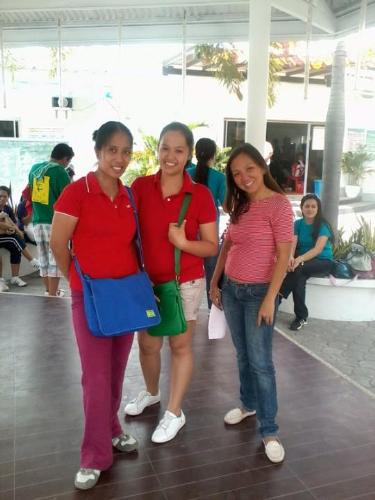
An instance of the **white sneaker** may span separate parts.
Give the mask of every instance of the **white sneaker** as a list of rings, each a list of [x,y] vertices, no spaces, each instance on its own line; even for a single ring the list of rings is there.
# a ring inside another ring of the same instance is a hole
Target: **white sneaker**
[[[56,295],[56,297],[64,297],[65,295],[65,291],[62,289],[58,289]],[[46,296],[50,296],[48,291],[45,291],[44,294]]]
[[[87,490],[93,488],[96,484],[100,476],[101,471],[96,469],[84,468],[80,468],[75,477],[74,485],[78,489],[83,490]]]
[[[152,442],[157,443],[162,443],[167,442],[171,440],[176,436],[180,429],[184,426],[186,421],[185,416],[181,409],[181,416],[177,416],[171,412],[167,410],[158,425],[151,437]]]
[[[255,410],[248,411],[241,408],[235,408],[229,411],[228,411],[224,417],[224,421],[225,423],[230,425],[234,425],[239,423],[246,418],[252,416],[256,414]]]
[[[23,281],[20,277],[16,276],[17,277],[12,277],[9,282],[10,282],[11,285],[14,285],[19,287],[23,287],[27,286],[27,283]]]
[[[137,397],[129,402],[124,409],[125,414],[129,415],[134,416],[138,415],[142,413],[146,407],[153,405],[160,402],[160,390],[156,396],[151,395],[148,391],[144,390],[139,393]]]
[[[8,286],[3,278],[0,278],[0,292],[6,292],[10,290]]]
[[[264,445],[265,449],[265,453],[269,460],[273,463],[279,463],[283,461],[285,457],[285,451],[283,446],[279,439],[275,437],[275,438],[266,442],[263,440]]]
[[[40,268],[40,264],[39,260],[38,260],[34,258],[30,261],[30,264],[35,271],[39,270]]]

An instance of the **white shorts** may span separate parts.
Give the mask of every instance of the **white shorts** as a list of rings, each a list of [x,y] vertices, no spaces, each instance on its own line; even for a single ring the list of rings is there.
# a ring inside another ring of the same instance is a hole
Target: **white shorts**
[[[49,246],[50,237],[51,233],[51,224],[34,224],[34,230],[35,240],[37,244],[39,256],[40,268],[40,277],[51,277],[60,278],[63,276],[58,268],[56,263],[52,252]]]
[[[201,278],[194,280],[183,283],[180,286],[180,290],[185,318],[187,321],[196,320],[197,316],[202,300],[206,287],[205,278]]]

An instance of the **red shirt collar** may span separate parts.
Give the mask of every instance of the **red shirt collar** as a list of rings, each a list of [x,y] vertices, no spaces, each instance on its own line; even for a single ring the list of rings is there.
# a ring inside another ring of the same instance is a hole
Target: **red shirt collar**
[[[191,178],[189,174],[185,170],[183,174],[184,175],[182,188],[181,188],[180,192],[187,193],[193,193],[194,189],[194,182]],[[159,186],[160,186],[161,176],[161,171],[159,168],[159,170],[154,176],[154,182]]]
[[[89,172],[86,176],[85,178],[87,191],[92,194],[104,194],[96,177],[94,173],[95,172]],[[118,179],[118,183],[119,187],[117,196],[125,196],[125,190],[123,184],[120,179]]]

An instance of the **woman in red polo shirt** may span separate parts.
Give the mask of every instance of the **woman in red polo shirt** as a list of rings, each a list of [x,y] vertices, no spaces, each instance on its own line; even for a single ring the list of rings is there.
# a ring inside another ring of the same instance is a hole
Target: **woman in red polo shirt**
[[[230,216],[230,222],[210,286],[211,301],[218,307],[223,307],[237,355],[240,383],[240,406],[229,411],[224,418],[225,423],[230,425],[237,424],[246,418],[256,414],[267,457],[271,462],[276,463],[283,461],[285,454],[283,446],[277,436],[278,427],[275,421],[277,410],[277,402],[275,372],[272,357],[272,341],[278,291],[281,285],[287,269],[293,237],[293,214],[290,203],[270,174],[266,163],[259,151],[250,144],[246,143],[232,151],[226,167],[227,187],[226,207]],[[222,290],[217,286],[224,271]]]
[[[181,409],[182,401],[191,379],[193,368],[192,338],[198,310],[205,290],[203,259],[216,253],[218,248],[215,205],[207,187],[193,182],[184,169],[192,157],[194,141],[192,132],[185,124],[174,122],[163,128],[160,137],[158,150],[160,169],[157,174],[136,179],[132,187],[136,196],[142,236],[146,270],[155,285],[174,279],[174,247],[181,249],[181,267],[180,278],[183,307],[188,326],[187,331],[180,335],[169,337],[171,360],[170,394],[167,409],[152,436],[152,442],[160,443],[172,440],[185,423],[185,416]],[[159,381],[160,369],[160,354],[163,338],[150,336],[146,331],[138,334],[140,360],[147,389],[142,392],[124,408],[127,415],[138,415],[147,407],[160,401]],[[176,224],[185,193],[192,193],[191,201],[186,214],[184,223],[179,229]]]
[[[95,150],[98,161],[97,170],[67,186],[56,203],[50,245],[59,267],[70,283],[72,295],[72,308],[73,324],[81,360],[83,396],[85,419],[84,433],[81,449],[81,467],[75,477],[75,486],[79,489],[88,489],[94,487],[99,478],[100,472],[109,468],[113,460],[113,447],[126,452],[136,450],[139,443],[131,436],[123,433],[117,414],[121,402],[124,373],[134,334],[105,338],[94,337],[88,329],[84,311],[82,288],[80,280],[72,261],[69,242],[83,272],[93,278],[121,277],[135,273],[138,269],[137,253],[134,242],[136,227],[133,211],[127,194],[120,180],[131,158],[133,142],[132,134],[121,122],[111,122],[104,123],[94,134]]]

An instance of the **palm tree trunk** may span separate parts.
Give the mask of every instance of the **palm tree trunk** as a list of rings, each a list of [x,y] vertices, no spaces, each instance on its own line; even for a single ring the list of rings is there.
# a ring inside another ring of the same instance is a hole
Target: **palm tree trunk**
[[[332,80],[329,105],[326,119],[325,132],[325,145],[323,163],[323,176],[322,205],[324,215],[332,225],[333,230],[337,232],[338,224],[341,166],[345,126],[345,70],[346,54],[344,42],[339,42],[336,48],[332,68]]]

